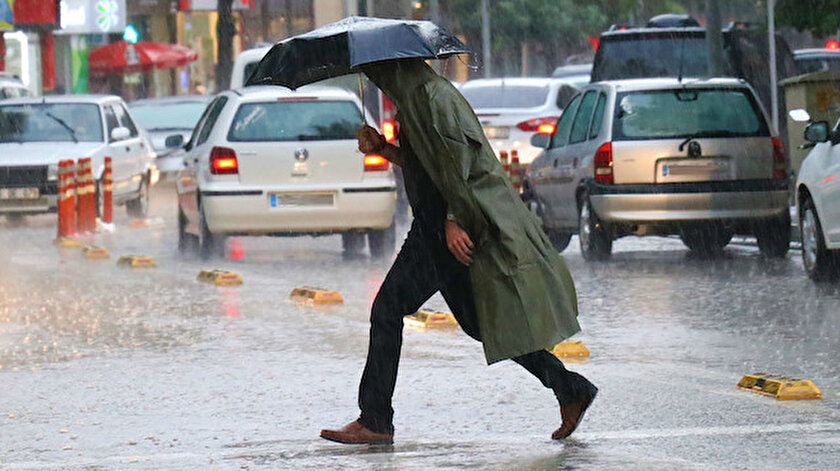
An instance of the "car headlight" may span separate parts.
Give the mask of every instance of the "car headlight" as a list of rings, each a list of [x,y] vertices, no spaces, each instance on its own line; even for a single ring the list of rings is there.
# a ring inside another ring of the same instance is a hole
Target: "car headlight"
[[[58,176],[58,165],[56,164],[55,164],[48,165],[47,179],[51,181],[52,180],[57,180]]]

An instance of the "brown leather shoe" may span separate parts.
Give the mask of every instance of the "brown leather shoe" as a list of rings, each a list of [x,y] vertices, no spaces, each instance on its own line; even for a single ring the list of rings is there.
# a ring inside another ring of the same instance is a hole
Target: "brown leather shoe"
[[[560,406],[562,422],[561,426],[553,432],[551,438],[555,440],[564,439],[568,437],[575,431],[582,419],[587,409],[591,404],[595,397],[594,393],[588,400]]]
[[[320,436],[325,439],[345,444],[393,444],[393,434],[384,434],[374,432],[364,427],[357,419],[339,430],[321,430]]]

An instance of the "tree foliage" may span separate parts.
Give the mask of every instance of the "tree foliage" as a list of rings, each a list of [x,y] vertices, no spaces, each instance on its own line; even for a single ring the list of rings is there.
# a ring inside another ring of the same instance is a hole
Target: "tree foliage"
[[[800,31],[807,31],[817,37],[824,37],[836,34],[840,25],[840,0],[778,0],[775,9],[776,23],[780,26],[791,26]]]

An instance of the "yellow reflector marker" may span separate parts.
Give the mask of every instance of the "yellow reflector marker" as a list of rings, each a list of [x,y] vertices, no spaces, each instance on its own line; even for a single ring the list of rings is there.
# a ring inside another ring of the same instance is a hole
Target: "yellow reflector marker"
[[[821,399],[821,392],[813,382],[809,380],[797,379],[763,373],[747,374],[738,382],[737,388],[754,392],[774,397],[779,400],[816,399]]]
[[[415,313],[404,317],[404,325],[411,327],[422,328],[453,327],[458,325],[457,321],[452,313],[430,310],[424,308]]]
[[[133,219],[129,221],[129,227],[134,228],[148,227],[148,223],[146,219]]]
[[[292,289],[290,296],[290,298],[297,301],[308,302],[314,304],[343,303],[343,299],[340,293],[336,291],[327,290],[319,288],[305,286]]]
[[[588,349],[582,341],[578,340],[566,340],[554,346],[554,347],[550,352],[557,357],[589,357],[590,353]]]
[[[200,281],[210,282],[215,284],[217,286],[229,286],[240,285],[244,282],[242,278],[238,273],[224,270],[215,269],[213,270],[202,270],[199,274],[197,278]]]
[[[118,266],[124,266],[132,268],[149,268],[157,266],[154,258],[148,256],[127,255],[121,256],[118,260]]]
[[[83,249],[86,259],[106,259],[111,257],[107,249],[99,247],[91,246],[87,246]]]
[[[83,247],[82,242],[77,239],[70,237],[63,237],[55,241],[59,248],[76,248]]]

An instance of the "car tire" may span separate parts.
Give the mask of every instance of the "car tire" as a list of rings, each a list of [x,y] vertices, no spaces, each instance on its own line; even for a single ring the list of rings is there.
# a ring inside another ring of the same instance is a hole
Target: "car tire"
[[[365,241],[365,233],[354,231],[346,232],[341,234],[342,238],[342,248],[345,256],[352,255],[357,255],[361,253],[364,247]]]
[[[726,230],[720,227],[712,226],[684,228],[680,232],[680,237],[682,241],[689,249],[693,253],[706,257],[711,256],[720,255],[725,247],[731,240],[733,236],[732,232]]]
[[[367,238],[369,251],[372,258],[377,259],[381,259],[393,254],[395,247],[395,241],[396,237],[395,232],[395,226],[393,222],[388,228],[379,230],[371,230],[367,231]]]
[[[563,252],[568,246],[570,242],[572,235],[573,234],[554,230],[545,229],[546,234],[553,245],[558,252]]]
[[[815,281],[835,281],[840,275],[840,257],[836,251],[830,250],[826,247],[820,221],[813,203],[809,197],[801,206],[799,223],[802,248],[803,265],[809,278]]]
[[[149,202],[149,187],[150,179],[147,173],[141,180],[137,198],[127,201],[126,206],[126,210],[129,217],[137,218],[139,219],[146,218],[148,214]]]
[[[225,255],[225,238],[224,234],[214,233],[209,230],[203,210],[199,210],[199,255],[204,261],[216,257],[223,258]]]
[[[179,205],[178,210],[178,251],[183,254],[194,253],[199,245],[199,238],[193,234],[186,233],[187,217]]]
[[[784,258],[789,250],[790,242],[790,217],[783,218],[767,222],[759,226],[756,236],[759,249],[762,255],[768,258]]]
[[[588,194],[584,193],[581,197],[579,207],[579,229],[578,233],[581,252],[585,260],[590,261],[598,261],[610,258],[612,247],[612,237],[605,231],[592,207]]]

